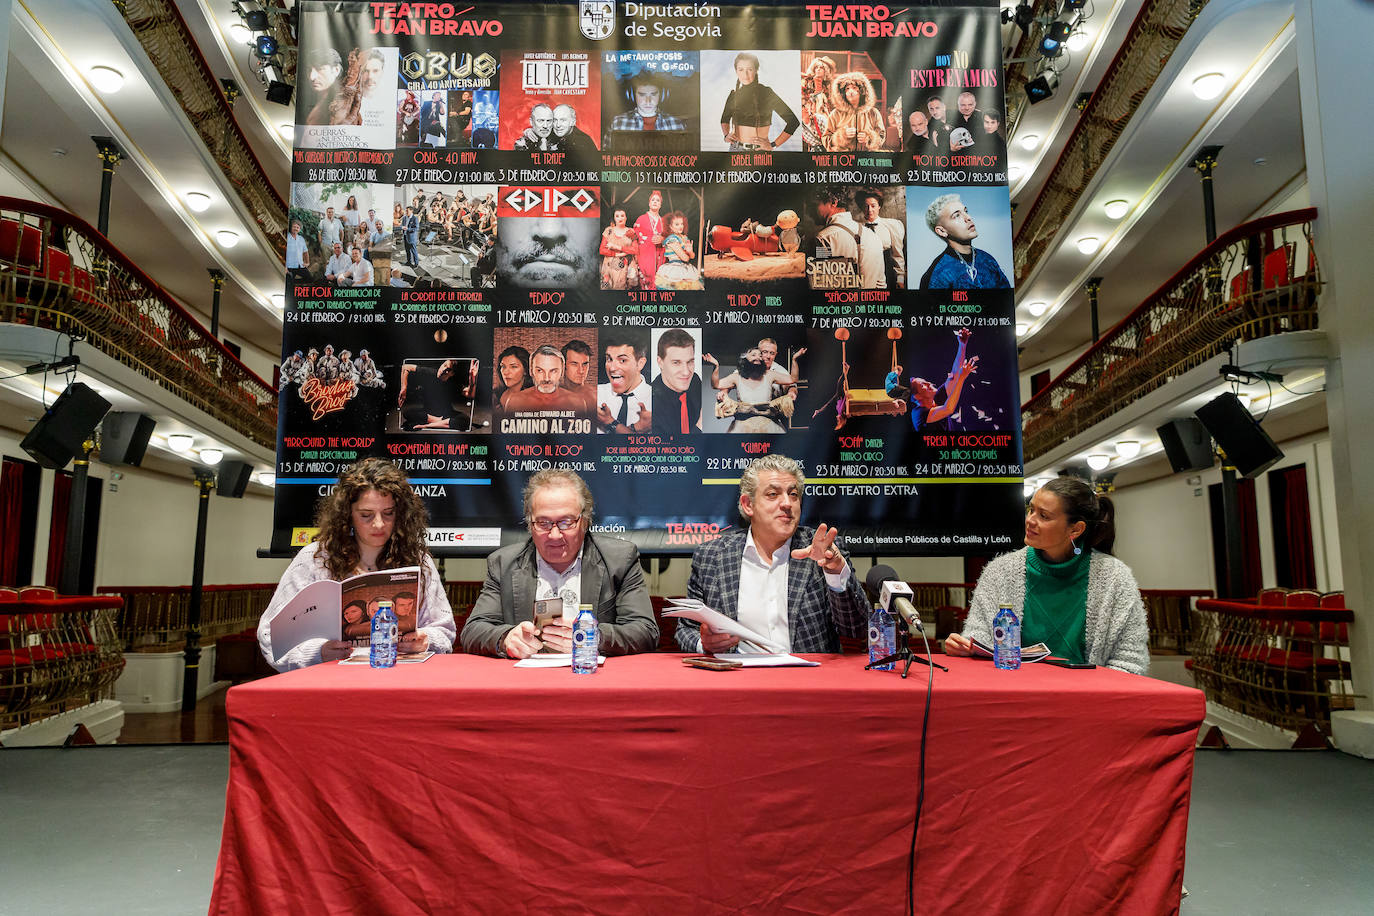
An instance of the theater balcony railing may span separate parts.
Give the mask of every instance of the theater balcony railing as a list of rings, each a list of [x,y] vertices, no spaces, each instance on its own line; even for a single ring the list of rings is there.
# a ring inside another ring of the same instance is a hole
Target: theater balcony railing
[[[1310,208],[1268,216],[1236,227],[1216,239],[1022,407],[1024,459],[1028,463],[1159,388],[1177,376],[1227,351],[1232,344],[1293,331],[1316,330],[1321,281],[1310,227],[1317,210]]]
[[[80,218],[45,204],[0,196],[0,321],[80,335],[92,346],[269,450],[276,446],[277,390],[250,370],[164,290],[93,227]]]

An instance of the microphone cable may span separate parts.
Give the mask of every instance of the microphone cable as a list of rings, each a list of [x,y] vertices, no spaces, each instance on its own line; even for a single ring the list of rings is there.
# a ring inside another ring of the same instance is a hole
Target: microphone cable
[[[906,909],[908,916],[914,916],[914,882],[916,861],[917,841],[925,794],[926,754],[929,718],[935,668],[933,664],[928,666],[928,679],[925,704],[922,722],[918,764],[918,793],[906,869]],[[932,659],[930,645],[923,628],[918,628],[923,640],[926,658]]]

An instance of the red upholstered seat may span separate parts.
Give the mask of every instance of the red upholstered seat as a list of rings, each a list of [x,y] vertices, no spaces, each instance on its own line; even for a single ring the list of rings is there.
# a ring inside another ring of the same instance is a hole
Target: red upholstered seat
[[[48,586],[43,586],[32,585],[23,587],[18,590],[18,599],[23,601],[52,599],[57,597],[56,589]]]
[[[1293,263],[1295,248],[1295,243],[1290,242],[1283,245],[1266,255],[1263,262],[1263,289],[1273,289],[1291,284],[1293,277]]]
[[[21,231],[18,253],[18,261],[21,266],[36,267],[40,265],[42,253],[42,233],[37,227],[25,225]]]

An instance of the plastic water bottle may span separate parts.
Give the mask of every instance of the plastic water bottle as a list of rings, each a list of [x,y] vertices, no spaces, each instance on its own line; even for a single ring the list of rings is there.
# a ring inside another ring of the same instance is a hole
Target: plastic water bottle
[[[882,665],[872,665],[872,663],[890,656],[894,654],[896,643],[896,629],[894,617],[880,606],[874,609],[869,619],[868,638],[868,648],[871,670],[893,670],[896,664],[892,661]]]
[[[994,664],[996,668],[1010,670],[1018,669],[1021,665],[1021,625],[1017,616],[1009,605],[1002,605],[994,618],[993,625],[993,644]]]
[[[597,672],[599,649],[599,625],[591,604],[582,604],[574,624],[572,640],[572,671],[576,674],[590,674]]]
[[[371,622],[369,663],[372,668],[389,668],[395,666],[397,660],[398,632],[398,621],[392,609],[392,601],[380,600],[378,608]]]

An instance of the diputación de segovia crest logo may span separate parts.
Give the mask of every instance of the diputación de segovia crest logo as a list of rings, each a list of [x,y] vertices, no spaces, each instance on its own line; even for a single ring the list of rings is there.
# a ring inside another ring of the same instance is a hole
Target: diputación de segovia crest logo
[[[614,4],[608,0],[580,0],[580,31],[588,39],[601,40],[610,36],[614,30],[616,14]]]

